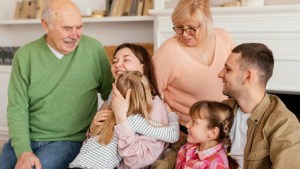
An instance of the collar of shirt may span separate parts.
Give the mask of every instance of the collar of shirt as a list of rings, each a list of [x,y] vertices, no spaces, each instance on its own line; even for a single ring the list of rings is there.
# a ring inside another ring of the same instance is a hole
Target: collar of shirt
[[[264,97],[261,101],[253,111],[251,114],[250,118],[249,118],[253,123],[258,124],[260,121],[264,113],[267,109],[271,102],[271,101],[267,93],[266,93]]]
[[[219,144],[208,149],[202,151],[198,151],[198,147],[195,152],[197,155],[198,153],[198,156],[200,159],[202,161],[210,157],[215,154],[222,149],[224,149],[224,147],[222,143]]]
[[[52,53],[58,58],[60,59],[63,58],[64,54],[62,54],[53,48],[48,44],[47,44]]]

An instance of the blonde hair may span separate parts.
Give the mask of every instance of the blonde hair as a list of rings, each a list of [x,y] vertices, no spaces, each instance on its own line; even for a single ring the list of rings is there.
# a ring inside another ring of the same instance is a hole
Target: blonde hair
[[[208,121],[208,128],[215,128],[215,127],[219,128],[219,135],[217,141],[224,144],[227,148],[227,153],[230,154],[231,148],[232,143],[229,135],[233,122],[234,117],[232,109],[227,105],[223,103],[214,101],[201,101],[194,103],[190,109],[189,113],[192,119],[200,118],[201,119],[207,119]],[[230,169],[234,169],[238,168],[238,163],[229,155],[228,154],[228,158]]]
[[[212,17],[210,9],[210,0],[179,0],[176,6],[173,11],[172,16],[172,21],[174,26],[177,26],[181,23],[186,22],[186,20],[190,20],[199,22],[200,23],[200,27],[199,29],[201,37],[202,42],[207,44],[208,42],[212,37],[213,26],[212,25]]]
[[[118,77],[115,82],[117,88],[124,98],[128,89],[131,89],[129,109],[127,113],[127,117],[128,116],[136,114],[142,114],[145,119],[149,121],[149,115],[151,110],[152,104],[152,98],[151,89],[149,83],[147,79],[141,72],[137,71],[129,71],[131,72],[126,72],[118,76]],[[109,144],[111,140],[113,137],[114,131],[114,127],[116,124],[114,113],[111,113],[107,120],[105,121],[103,125],[102,125],[93,132],[92,133],[93,136],[98,136],[99,138],[99,143],[102,144]]]

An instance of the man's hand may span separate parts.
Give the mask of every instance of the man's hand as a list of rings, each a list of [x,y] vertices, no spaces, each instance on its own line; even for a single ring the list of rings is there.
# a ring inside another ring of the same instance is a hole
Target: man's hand
[[[19,158],[15,167],[15,169],[32,169],[32,167],[35,167],[37,169],[41,169],[42,167],[42,166],[39,159],[34,153],[30,152],[25,152],[21,154]]]

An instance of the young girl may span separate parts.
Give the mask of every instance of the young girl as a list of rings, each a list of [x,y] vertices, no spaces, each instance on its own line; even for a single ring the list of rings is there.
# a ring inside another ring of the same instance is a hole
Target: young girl
[[[233,123],[233,117],[232,109],[225,104],[219,102],[209,101],[200,101],[195,103],[194,103],[190,109],[189,114],[191,117],[191,121],[187,125],[188,132],[187,141],[188,143],[181,147],[178,153],[176,164],[176,169],[194,168],[201,169],[237,169],[238,165],[236,161],[230,157],[231,142],[229,134],[231,128]],[[224,146],[228,147],[227,148],[227,152],[225,152]]]
[[[147,79],[140,71],[135,71],[131,72],[126,72],[118,76],[117,80],[113,86],[113,92],[112,103],[114,103],[114,96],[119,93],[129,101],[129,107],[125,109],[126,115],[126,119],[124,123],[128,122],[134,131],[140,134],[155,138],[167,142],[174,142],[178,140],[179,134],[178,118],[175,113],[168,113],[169,123],[169,127],[165,127],[161,124],[150,120],[150,112],[152,108],[152,96],[150,87]],[[94,169],[101,168],[114,168],[118,166],[122,158],[118,153],[118,136],[114,130],[116,123],[115,115],[111,113],[107,120],[92,133],[93,136],[88,139],[81,149],[81,151],[72,163],[71,162],[69,168],[90,168]],[[117,104],[111,104],[113,110],[116,110]],[[130,96],[126,91],[130,89]]]

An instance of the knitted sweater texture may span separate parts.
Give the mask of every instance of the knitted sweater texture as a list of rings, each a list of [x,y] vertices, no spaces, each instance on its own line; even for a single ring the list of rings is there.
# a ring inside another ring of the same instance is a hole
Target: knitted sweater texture
[[[72,141],[84,141],[86,131],[97,109],[98,104],[97,93],[101,93],[102,99],[106,100],[109,95],[113,78],[110,69],[110,65],[104,49],[100,42],[92,38],[83,35],[77,48],[71,53],[59,59],[51,52],[45,40],[45,36],[19,49],[14,57],[8,92],[9,99],[8,110],[8,118],[9,132],[17,158],[23,152],[32,151],[30,145],[30,141],[61,141],[65,140]]]

